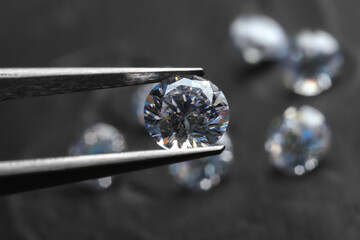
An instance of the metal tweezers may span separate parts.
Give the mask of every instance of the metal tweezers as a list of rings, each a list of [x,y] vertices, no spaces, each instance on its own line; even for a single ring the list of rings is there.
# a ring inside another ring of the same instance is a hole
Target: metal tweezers
[[[156,150],[106,154],[73,156],[50,158],[8,161],[0,161],[0,195],[13,193],[54,186],[138,170],[219,154],[225,149],[224,145],[181,150]],[[200,68],[9,68],[0,70],[0,101],[26,98],[30,97],[51,95],[110,88],[140,85],[159,82],[168,77],[180,74],[189,74],[202,76],[205,72]]]

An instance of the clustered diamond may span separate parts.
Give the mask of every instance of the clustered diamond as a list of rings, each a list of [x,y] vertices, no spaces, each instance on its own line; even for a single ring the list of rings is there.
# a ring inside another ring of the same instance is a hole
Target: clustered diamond
[[[330,88],[333,84],[334,79],[339,73],[344,60],[340,48],[339,44],[335,38],[330,34],[320,30],[314,31],[305,30],[301,32],[295,37],[293,49],[285,63],[285,83],[288,88],[293,90],[296,93],[305,96],[315,96]]]
[[[83,132],[78,140],[74,144],[70,146],[69,151],[69,155],[88,155],[93,154],[112,153],[121,152],[127,149],[127,145],[124,136],[114,127],[108,124],[102,123],[98,123],[93,125],[88,128]],[[82,182],[82,185],[92,190],[104,190],[110,187],[113,183],[113,179],[110,175],[109,177],[105,177],[95,180],[90,180]]]
[[[257,14],[246,14],[238,17],[234,20],[230,27],[230,35],[234,46],[241,54],[244,61],[250,64],[257,64],[261,62],[281,60],[288,54],[289,46],[288,39],[285,32],[279,24],[274,20],[266,16]]]
[[[270,162],[279,170],[292,175],[301,175],[316,168],[320,160],[322,159],[329,148],[330,140],[330,132],[325,121],[323,114],[314,108],[308,106],[304,106],[298,109],[290,107],[285,111],[282,118],[275,121],[273,125],[270,129],[269,136],[265,145],[265,148],[269,155]]]

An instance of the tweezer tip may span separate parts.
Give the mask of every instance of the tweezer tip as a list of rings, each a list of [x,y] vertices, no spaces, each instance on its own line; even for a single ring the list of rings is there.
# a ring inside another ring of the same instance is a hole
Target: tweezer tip
[[[211,155],[217,155],[223,152],[225,148],[225,146],[223,145],[214,145],[216,146],[211,146],[195,148],[183,150],[182,153],[187,153],[191,154],[204,153],[210,156]]]
[[[207,147],[209,150],[209,152],[212,152],[220,154],[221,153],[225,150],[225,145],[218,145],[214,146]]]

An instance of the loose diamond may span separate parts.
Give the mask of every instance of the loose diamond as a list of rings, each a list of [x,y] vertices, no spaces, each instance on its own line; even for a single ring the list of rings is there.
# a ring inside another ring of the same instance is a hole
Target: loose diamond
[[[239,50],[246,63],[255,64],[265,61],[273,61],[282,59],[288,54],[288,39],[286,34],[280,25],[274,20],[266,16],[254,14],[252,15],[244,15],[240,16],[234,20],[230,27],[230,35],[235,48]]]
[[[338,74],[343,62],[343,55],[341,54],[339,45],[336,39],[328,33],[320,30],[314,31],[305,30],[299,33],[294,40],[293,48],[285,65],[285,83],[287,87],[293,90],[297,94],[305,96],[315,96],[328,89],[332,86],[334,77]]]
[[[169,165],[169,173],[173,176],[178,184],[190,190],[199,191],[206,191],[211,189],[219,184],[227,174],[229,172],[230,166],[233,160],[233,155],[232,144],[231,140],[226,133],[219,139],[218,143],[226,146],[226,148],[222,154],[215,156],[208,157],[180,163]]]
[[[265,144],[265,150],[268,152],[270,161],[277,169],[286,173],[294,175],[301,175],[312,170],[317,167],[318,164],[328,150],[330,141],[330,132],[325,121],[323,114],[314,108],[307,106],[303,106],[299,109],[290,106],[284,113],[282,118],[274,120],[273,126],[270,128],[269,136]]]
[[[69,148],[69,155],[86,155],[93,154],[112,153],[121,152],[126,149],[126,143],[123,135],[115,128],[110,125],[103,123],[97,123],[84,131],[80,137],[78,141]],[[95,190],[101,190],[109,188],[112,185],[113,181],[112,177],[106,177],[95,180],[91,180],[83,182],[83,185]]]
[[[165,80],[156,86],[150,93],[145,103],[144,113],[145,125],[152,138],[163,148],[169,149],[192,148],[202,146],[207,146],[216,142],[223,134],[228,126],[229,114],[229,109],[227,101],[223,93],[213,84],[209,81],[197,76],[174,76]]]

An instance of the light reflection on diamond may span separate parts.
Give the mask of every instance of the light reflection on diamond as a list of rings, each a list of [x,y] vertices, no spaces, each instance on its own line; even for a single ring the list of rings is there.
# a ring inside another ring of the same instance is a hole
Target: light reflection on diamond
[[[219,184],[228,173],[233,159],[233,154],[232,143],[230,138],[226,132],[218,142],[218,144],[222,144],[226,146],[226,148],[222,154],[215,156],[208,157],[200,159],[195,159],[191,161],[174,164],[169,166],[169,171],[179,185],[190,190],[199,191],[206,191],[211,189]]]
[[[115,128],[108,124],[102,123],[98,123],[90,127],[85,130],[80,137],[69,149],[69,155],[87,155],[92,154],[113,153],[125,151],[127,147],[124,136]],[[106,177],[95,180],[91,180],[85,181],[80,184],[94,190],[103,190],[108,188],[112,185],[113,181],[112,177]]]
[[[295,174],[298,175],[303,175],[305,172],[305,168],[303,166],[299,165],[297,165],[294,169]]]
[[[336,39],[328,33],[320,30],[314,31],[306,30],[299,33],[295,38],[292,50],[287,60],[284,65],[284,77],[286,86],[298,94],[305,96],[315,96],[328,89],[333,85],[334,78],[338,74],[343,63],[343,56],[340,50],[340,47]]]
[[[289,107],[284,113],[281,119],[274,120],[274,123],[270,129],[268,138],[265,144],[265,149],[268,153],[270,162],[278,169],[288,174],[297,175],[302,175],[316,168],[319,162],[324,156],[328,150],[330,142],[330,132],[325,121],[323,114],[314,108],[308,106],[304,106],[298,109],[294,107]]]
[[[269,17],[257,14],[248,14],[237,17],[230,26],[230,35],[235,48],[239,50],[244,60],[250,64],[256,64],[263,61],[273,61],[283,59],[288,52],[288,40],[285,32],[277,22]]]
[[[197,76],[175,76],[169,78],[157,85],[150,93],[145,103],[144,116],[146,127],[151,136],[161,147],[169,149],[188,148],[203,146],[207,146],[216,142],[227,129],[229,117],[229,109],[227,101],[223,93],[213,84],[209,81]]]

